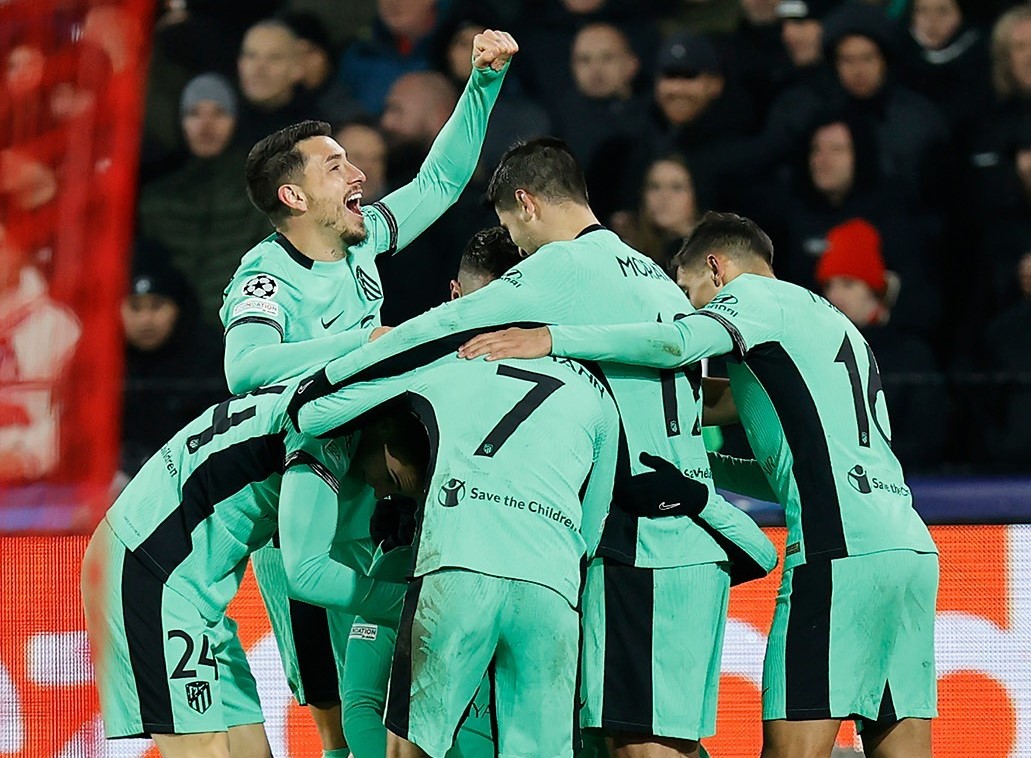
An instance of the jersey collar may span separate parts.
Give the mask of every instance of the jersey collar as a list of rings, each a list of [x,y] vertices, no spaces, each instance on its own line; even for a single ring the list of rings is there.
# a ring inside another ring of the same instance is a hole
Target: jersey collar
[[[313,269],[314,261],[299,251],[281,232],[277,231],[274,235],[274,240],[283,248],[290,258],[303,267],[310,270]]]
[[[607,229],[603,225],[599,223],[595,223],[586,227],[578,233],[574,239],[578,239],[592,232]]]

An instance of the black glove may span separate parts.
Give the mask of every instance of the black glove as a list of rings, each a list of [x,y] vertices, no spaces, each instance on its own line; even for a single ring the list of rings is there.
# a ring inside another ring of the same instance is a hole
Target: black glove
[[[635,517],[654,518],[676,516],[697,516],[707,503],[709,492],[707,485],[686,476],[673,464],[661,458],[641,452],[640,462],[654,471],[635,475],[615,485],[613,496],[615,505]]]
[[[416,528],[416,504],[413,499],[402,496],[395,495],[383,498],[378,501],[370,519],[370,536],[375,544],[380,545],[384,553],[398,547],[412,545]]]

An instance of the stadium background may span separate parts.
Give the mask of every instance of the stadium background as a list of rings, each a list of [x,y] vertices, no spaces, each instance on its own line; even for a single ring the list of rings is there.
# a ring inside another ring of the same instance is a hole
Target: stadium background
[[[570,0],[392,3],[436,10],[424,39],[395,39],[373,0],[306,0],[236,3],[129,0],[10,0],[0,3],[0,49],[5,65],[0,91],[0,533],[0,755],[38,758],[146,755],[146,743],[101,741],[78,593],[78,565],[88,534],[115,491],[165,436],[224,391],[212,301],[224,282],[210,261],[230,266],[249,245],[239,243],[240,205],[208,195],[220,173],[199,174],[180,128],[181,93],[194,76],[216,70],[235,86],[237,53],[249,25],[275,13],[306,12],[324,24],[321,32],[291,16],[305,41],[332,49],[330,79],[268,112],[237,95],[235,137],[217,158],[238,172],[222,189],[240,201],[241,154],[265,125],[316,114],[387,133],[380,184],[394,187],[411,172],[433,131],[434,103],[403,102],[381,118],[382,100],[399,73],[436,66],[448,72],[447,47],[464,20],[512,28],[523,47],[509,82],[497,142],[541,123],[575,142],[569,118],[594,114],[567,69],[573,36],[588,21],[607,21],[624,30],[640,62],[627,103],[650,115],[652,87],[684,48],[694,67],[706,67],[709,50],[694,37],[668,39],[687,30],[709,39],[727,85],[760,114],[729,148],[757,170],[706,159],[729,150],[709,132],[685,128],[657,136],[651,121],[629,142],[616,142],[627,174],[593,173],[592,194],[609,212],[604,220],[644,247],[664,231],[640,204],[641,163],[672,150],[688,158],[700,206],[749,212],[790,195],[792,152],[766,166],[764,156],[785,149],[769,137],[778,99],[800,85],[777,46],[784,19],[753,24],[750,15],[779,4],[760,0]],[[922,158],[944,170],[921,175],[910,197],[892,197],[894,213],[870,212],[889,265],[900,270],[902,293],[888,344],[904,344],[931,359],[884,370],[885,386],[899,398],[896,437],[917,452],[907,464],[917,502],[943,552],[937,640],[942,715],[935,723],[935,755],[1031,756],[1031,528],[1022,525],[1031,515],[1031,268],[1031,172],[1019,162],[1031,147],[1031,84],[1004,97],[992,84],[989,33],[1010,2],[958,3],[966,15],[944,49],[975,30],[983,56],[953,68],[945,97],[933,72],[905,79],[945,113],[949,136]],[[777,581],[775,577],[734,590],[724,659],[719,734],[708,743],[719,757],[757,754],[759,671]],[[489,221],[476,202],[482,176],[418,248],[387,267],[387,324],[442,300],[464,238]],[[314,735],[288,699],[258,595],[249,579],[233,608],[256,670],[277,755],[316,755]],[[127,292],[145,293],[151,285],[181,305],[172,357],[126,345],[119,309]],[[889,29],[908,42],[913,2],[877,2]],[[820,224],[774,237],[791,273],[799,272],[791,251],[800,234],[832,239]],[[741,501],[783,543],[775,509]],[[891,85],[903,77],[906,46],[892,43]],[[840,2],[813,2],[805,12],[827,23]],[[917,238],[923,259],[899,259],[897,251]],[[861,157],[855,112],[835,114],[853,128],[856,161]],[[347,71],[379,84],[376,91],[358,91]],[[906,218],[920,218],[918,238],[898,230]],[[200,250],[201,261],[175,248],[178,237]],[[667,230],[654,251],[660,257],[676,235]],[[755,72],[786,71],[787,80],[765,80]],[[734,451],[742,439],[731,430],[721,444]],[[845,752],[858,742],[844,729],[839,744]],[[801,198],[785,212],[814,212]],[[851,275],[870,277],[868,257]],[[879,190],[906,183],[881,176]],[[741,100],[722,104],[738,115]]]

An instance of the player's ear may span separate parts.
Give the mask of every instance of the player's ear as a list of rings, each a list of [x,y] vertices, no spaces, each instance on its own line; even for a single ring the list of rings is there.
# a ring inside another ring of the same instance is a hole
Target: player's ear
[[[307,198],[299,186],[291,184],[284,184],[279,187],[277,194],[280,201],[289,208],[293,210],[304,212],[308,210]]]
[[[537,205],[533,196],[528,192],[519,188],[515,193],[519,211],[523,221],[529,221],[535,214],[537,209]]]
[[[450,280],[450,300],[456,300],[462,296],[462,288],[460,282],[454,279]]]

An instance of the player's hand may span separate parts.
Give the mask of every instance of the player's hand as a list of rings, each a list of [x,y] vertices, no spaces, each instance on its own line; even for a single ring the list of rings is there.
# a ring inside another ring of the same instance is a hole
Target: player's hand
[[[706,505],[709,493],[706,485],[683,474],[674,464],[661,458],[641,452],[640,462],[654,471],[635,475],[615,485],[613,495],[614,505],[636,517],[654,518],[689,515],[697,515]]]
[[[547,327],[528,329],[514,328],[478,335],[460,347],[458,353],[459,357],[471,359],[484,355],[491,361],[506,358],[537,358],[549,355],[552,348],[551,334]]]
[[[412,498],[396,495],[383,497],[377,502],[370,520],[370,536],[374,543],[381,546],[384,554],[398,547],[411,545],[414,539],[416,520],[416,503]]]
[[[375,340],[391,331],[393,327],[385,326],[381,326],[375,328],[371,333],[369,338],[369,342],[375,341]]]
[[[472,60],[474,68],[483,69],[489,67],[499,72],[518,50],[519,46],[509,32],[487,29],[474,37],[472,45]]]

